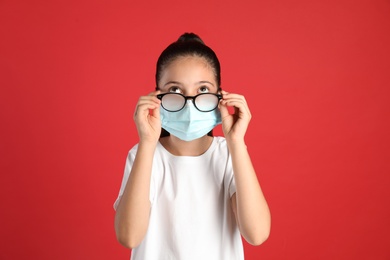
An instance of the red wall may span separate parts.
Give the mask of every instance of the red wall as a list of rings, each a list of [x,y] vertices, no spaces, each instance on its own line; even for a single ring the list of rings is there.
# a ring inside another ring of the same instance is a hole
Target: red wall
[[[246,139],[262,186],[272,212],[272,231],[269,240],[258,248],[245,244],[246,259],[390,259],[389,235],[390,231],[389,102],[390,72],[390,2],[385,0],[295,1],[156,1],[152,3],[144,1],[20,1],[2,0],[0,4],[0,137],[0,197],[1,201],[0,226],[0,259],[128,259],[130,252],[116,242],[113,225],[114,212],[112,206],[119,189],[127,152],[138,140],[132,117],[137,97],[154,89],[154,66],[160,52],[183,32],[192,31],[200,35],[219,55],[222,65],[222,87],[229,91],[245,94],[254,116]]]

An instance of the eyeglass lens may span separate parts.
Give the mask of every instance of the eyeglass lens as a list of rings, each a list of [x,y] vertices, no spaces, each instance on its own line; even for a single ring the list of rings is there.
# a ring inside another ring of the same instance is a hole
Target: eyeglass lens
[[[174,94],[166,94],[168,95],[164,95],[161,100],[162,101],[162,105],[166,110],[171,111],[177,111],[181,110],[184,106],[186,101],[184,97],[180,95]]]
[[[202,94],[195,96],[193,99],[194,104],[197,109],[203,112],[207,112],[212,110],[216,108],[218,104],[219,99],[217,95],[211,94]],[[172,112],[181,110],[185,105],[186,101],[186,97],[182,95],[173,93],[171,94],[167,94],[163,96],[161,100],[162,102],[162,106],[167,110]]]
[[[212,94],[202,94],[204,95],[200,95],[195,98],[195,105],[199,110],[204,111],[210,111],[214,109],[215,109],[218,104],[218,97]]]

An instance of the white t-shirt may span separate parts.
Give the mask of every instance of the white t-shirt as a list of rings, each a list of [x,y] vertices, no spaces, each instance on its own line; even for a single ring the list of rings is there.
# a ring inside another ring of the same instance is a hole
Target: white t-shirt
[[[206,152],[199,156],[175,156],[170,153],[158,142],[153,161],[150,188],[151,211],[148,229],[144,239],[138,247],[132,250],[132,260],[193,260],[239,260],[244,259],[243,246],[240,233],[232,210],[230,198],[236,191],[230,155],[224,137],[214,137],[212,144]],[[119,195],[113,207],[116,208],[126,185],[136,153],[138,144],[130,150],[127,159]]]

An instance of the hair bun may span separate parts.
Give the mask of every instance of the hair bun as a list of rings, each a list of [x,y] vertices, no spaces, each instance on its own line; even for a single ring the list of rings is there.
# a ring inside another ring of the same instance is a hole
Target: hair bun
[[[185,33],[181,35],[177,41],[178,42],[198,42],[204,44],[203,40],[197,35],[193,33]]]

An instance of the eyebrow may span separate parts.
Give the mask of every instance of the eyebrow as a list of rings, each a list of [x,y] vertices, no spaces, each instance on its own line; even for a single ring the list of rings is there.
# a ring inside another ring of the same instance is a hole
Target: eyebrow
[[[197,83],[202,84],[206,84],[204,83],[209,84],[213,86],[214,86],[214,84],[208,81],[201,81]]]
[[[175,81],[170,81],[166,83],[165,82],[164,87],[170,84],[172,84],[183,85],[179,82]]]
[[[182,85],[182,83],[175,81],[170,81],[166,83],[165,82],[164,87],[170,84],[173,84]],[[199,84],[209,84],[213,86],[214,86],[214,84],[208,81],[200,81],[196,83]]]

